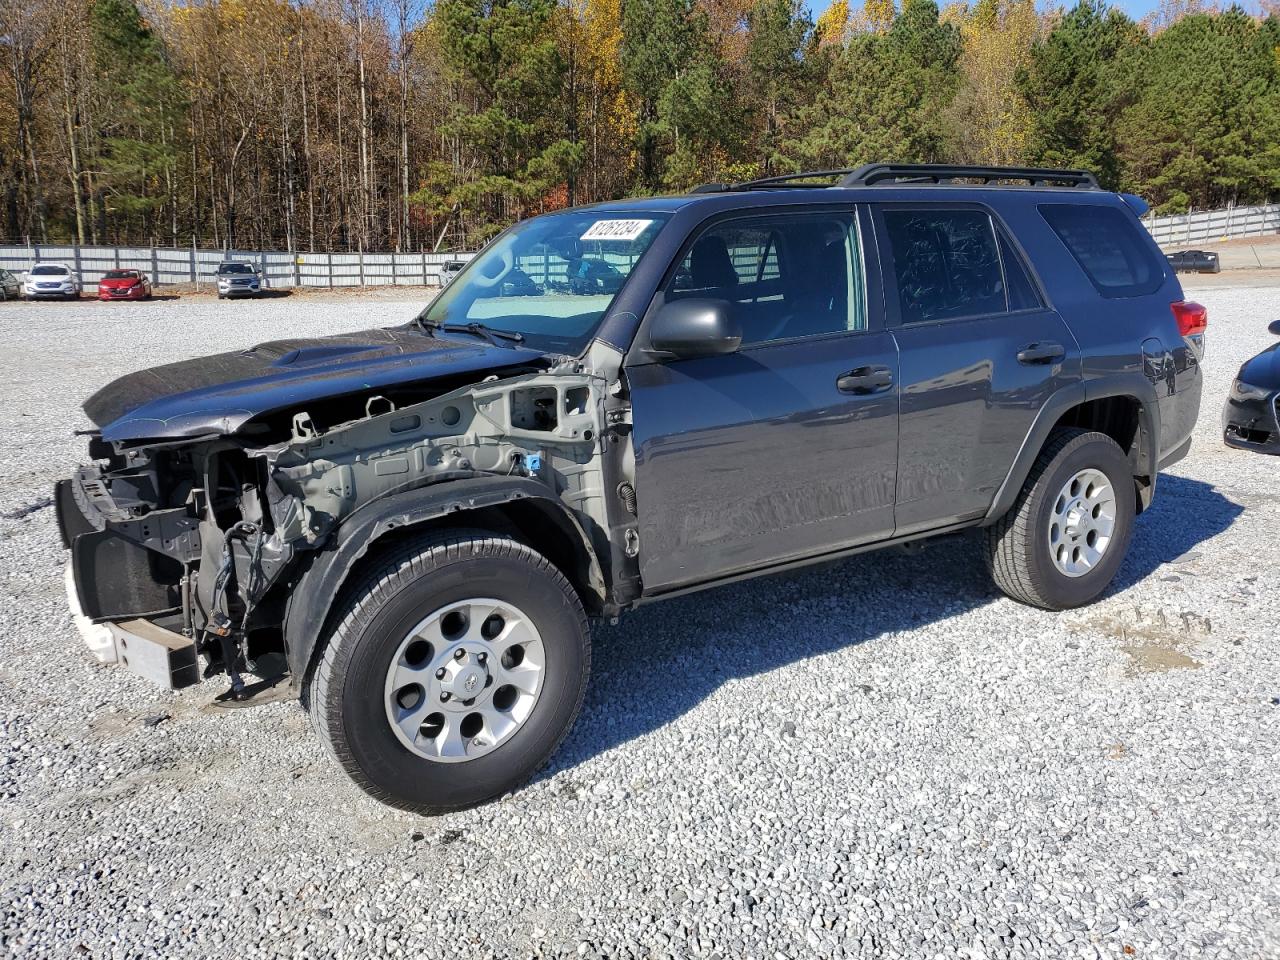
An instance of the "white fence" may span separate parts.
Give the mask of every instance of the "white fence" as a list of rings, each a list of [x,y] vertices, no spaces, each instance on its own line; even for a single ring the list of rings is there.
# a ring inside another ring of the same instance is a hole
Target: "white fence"
[[[0,267],[22,275],[36,260],[64,261],[79,273],[85,286],[93,287],[106,271],[123,268],[143,271],[157,284],[212,284],[218,262],[228,259],[249,261],[260,269],[269,288],[312,287],[326,288],[384,285],[440,285],[442,267],[446,262],[469,260],[471,253],[408,253],[374,252],[355,253],[199,250],[191,248],[36,245],[24,246],[0,246]],[[1148,216],[1143,221],[1156,241],[1165,249],[1208,243],[1227,238],[1260,236],[1280,233],[1280,203],[1160,217]]]
[[[1144,223],[1157,243],[1166,248],[1180,247],[1211,242],[1228,238],[1254,237],[1280,233],[1280,204],[1268,204],[1263,206],[1229,207],[1225,209],[1159,217],[1149,216],[1144,219]]]
[[[94,287],[107,270],[134,269],[144,272],[156,284],[213,284],[217,264],[225,260],[249,261],[261,271],[268,288],[315,287],[325,288],[382,285],[440,285],[442,266],[447,262],[469,260],[471,253],[401,253],[381,252],[347,253],[232,250],[200,250],[189,248],[82,246],[35,244],[28,246],[0,246],[0,267],[21,275],[37,260],[64,262],[79,274],[85,287]]]

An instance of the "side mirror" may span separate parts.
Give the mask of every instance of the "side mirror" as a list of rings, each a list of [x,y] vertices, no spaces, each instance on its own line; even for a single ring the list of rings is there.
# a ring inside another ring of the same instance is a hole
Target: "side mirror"
[[[1268,332],[1275,336],[1280,336],[1280,320],[1273,320],[1268,327]]]
[[[661,307],[650,328],[650,342],[653,351],[669,354],[679,359],[702,357],[733,353],[739,349],[742,338],[741,324],[733,317],[732,303],[717,299],[690,298],[670,302]]]

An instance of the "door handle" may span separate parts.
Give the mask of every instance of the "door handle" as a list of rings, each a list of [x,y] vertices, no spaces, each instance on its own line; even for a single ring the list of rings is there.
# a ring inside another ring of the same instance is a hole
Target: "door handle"
[[[1029,365],[1041,365],[1053,363],[1064,358],[1066,351],[1060,343],[1046,341],[1029,344],[1017,352],[1017,360],[1021,363]]]
[[[890,388],[893,384],[893,373],[888,367],[876,365],[859,367],[844,374],[837,379],[836,386],[840,392],[858,395],[865,395],[881,392]]]

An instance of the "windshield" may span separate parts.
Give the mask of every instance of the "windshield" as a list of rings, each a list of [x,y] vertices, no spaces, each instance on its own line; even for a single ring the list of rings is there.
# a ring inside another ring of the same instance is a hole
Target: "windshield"
[[[218,265],[217,273],[221,275],[232,274],[251,274],[253,271],[249,264],[241,263],[226,263]]]
[[[481,323],[494,329],[522,333],[533,348],[576,355],[589,340],[626,279],[670,216],[640,211],[632,215],[586,210],[544,215],[516,225],[479,253],[421,315],[427,322],[449,324]]]
[[[32,275],[49,276],[60,276],[65,275],[69,272],[67,268],[54,265],[35,266],[31,272]]]
[[[109,270],[104,275],[104,279],[137,279],[138,275],[135,271],[121,270]]]

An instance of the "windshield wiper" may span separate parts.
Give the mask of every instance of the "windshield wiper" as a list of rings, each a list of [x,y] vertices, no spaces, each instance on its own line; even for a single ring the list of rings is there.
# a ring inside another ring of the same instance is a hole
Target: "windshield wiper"
[[[444,323],[437,321],[426,320],[420,316],[414,320],[422,330],[433,336],[437,330],[452,333],[468,333],[482,338],[495,345],[501,345],[498,340],[503,340],[515,343],[523,343],[525,339],[524,335],[518,332],[495,329],[478,322],[460,323]]]

